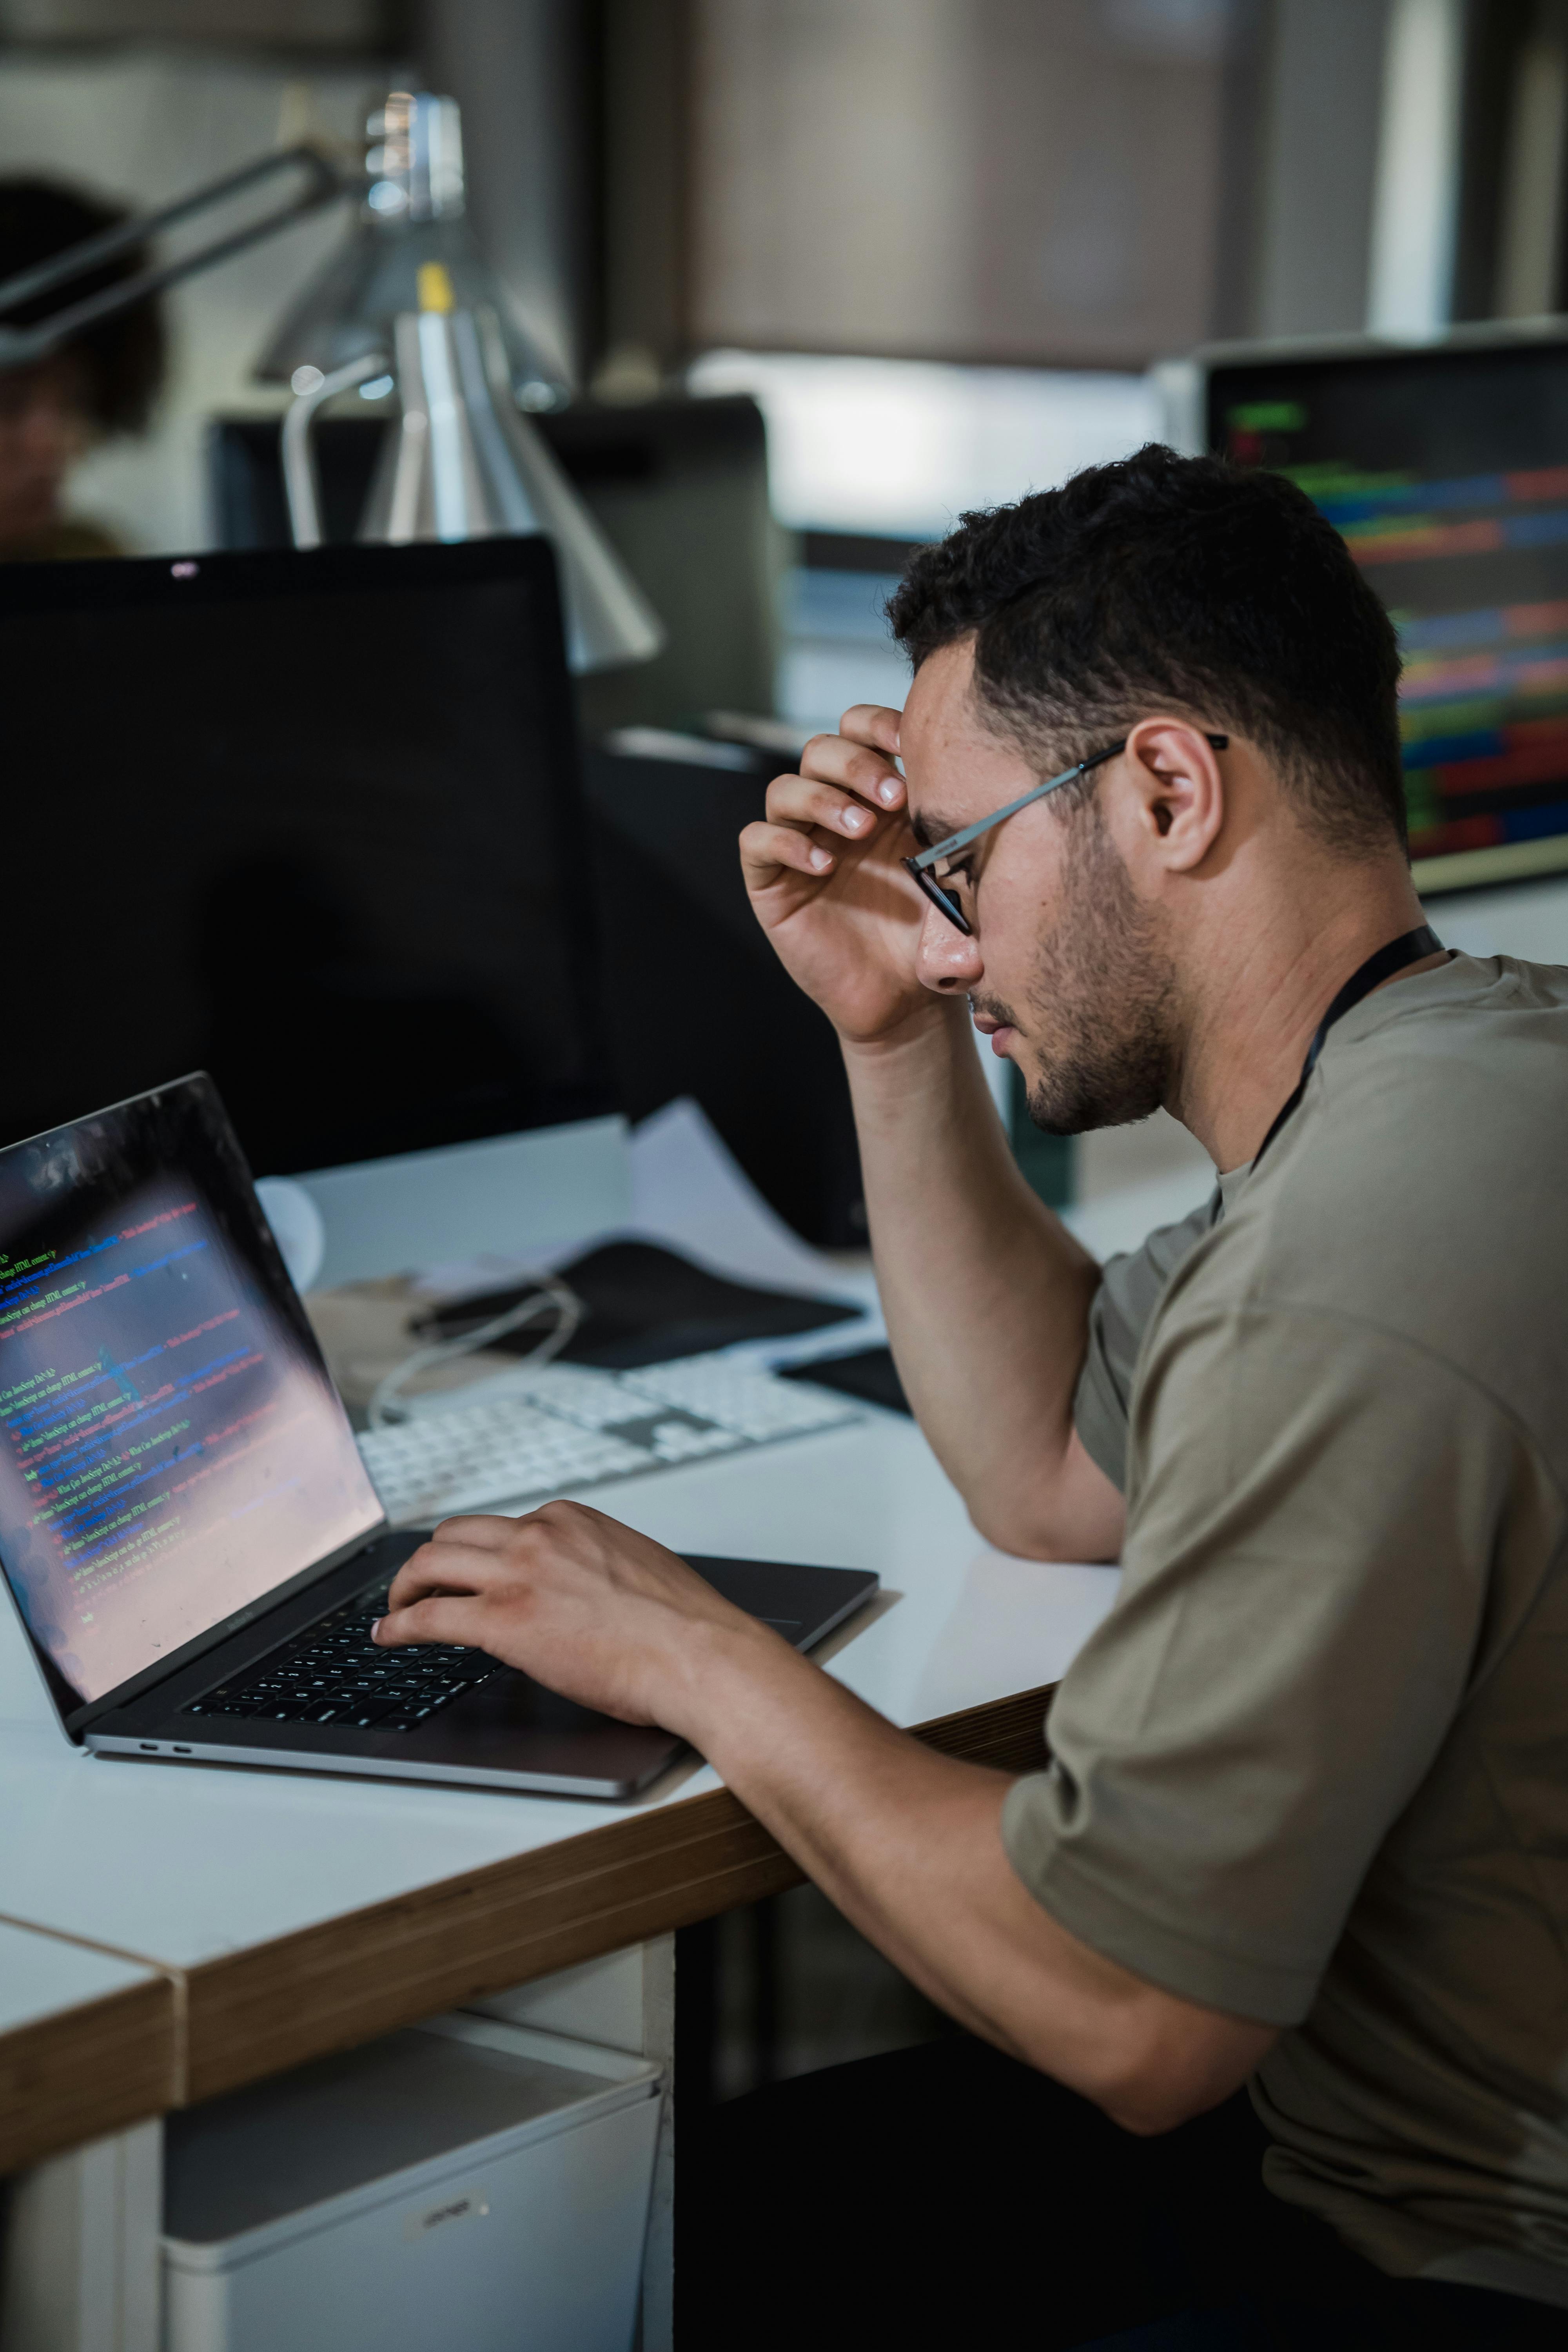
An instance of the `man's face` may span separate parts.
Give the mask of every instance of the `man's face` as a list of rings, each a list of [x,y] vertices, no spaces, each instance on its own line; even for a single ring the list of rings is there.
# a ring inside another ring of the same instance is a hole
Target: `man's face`
[[[927,914],[920,949],[921,977],[935,992],[968,994],[977,1025],[1021,1071],[1034,1123],[1053,1132],[1074,1133],[1144,1118],[1170,1097],[1176,1062],[1174,976],[1159,912],[1138,897],[1113,838],[1100,797],[1120,763],[1110,765],[1085,806],[1037,802],[959,854],[950,883],[974,930],[968,940],[933,907]],[[1042,778],[1024,753],[987,729],[973,695],[973,649],[967,642],[944,648],[921,664],[906,705],[900,738],[913,824],[923,847],[1018,797]]]

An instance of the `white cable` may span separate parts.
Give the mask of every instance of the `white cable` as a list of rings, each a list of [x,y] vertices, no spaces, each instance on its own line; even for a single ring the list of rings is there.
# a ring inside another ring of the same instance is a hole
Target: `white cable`
[[[416,1349],[378,1383],[368,1404],[368,1420],[371,1430],[384,1428],[400,1390],[418,1371],[481,1349],[553,1308],[559,1318],[555,1327],[522,1361],[538,1366],[548,1362],[567,1345],[581,1324],[585,1311],[584,1304],[564,1282],[554,1276],[539,1276],[533,1292],[515,1306],[462,1337],[434,1341]],[[400,1421],[406,1417],[406,1408],[398,1406],[395,1417]]]

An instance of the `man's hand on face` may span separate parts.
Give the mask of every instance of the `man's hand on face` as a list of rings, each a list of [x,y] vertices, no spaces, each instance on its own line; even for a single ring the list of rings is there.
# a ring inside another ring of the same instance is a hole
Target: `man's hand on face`
[[[803,752],[800,773],[775,778],[768,789],[765,819],[745,827],[740,844],[742,869],[753,908],[786,969],[852,1044],[879,1043],[912,1021],[932,1018],[933,1002],[916,975],[916,953],[923,920],[923,903],[899,863],[918,847],[908,825],[905,784],[896,766],[901,714],[885,707],[858,706],[844,714],[839,735],[815,737]]]
[[[399,1570],[374,1638],[382,1647],[435,1643],[473,1645],[538,1679],[552,1690],[630,1723],[651,1723],[689,1738],[699,1735],[698,1685],[716,1653],[792,1656],[777,1636],[725,1601],[673,1553],[608,1517],[577,1503],[556,1500],[520,1518],[475,1515],[447,1520]]]

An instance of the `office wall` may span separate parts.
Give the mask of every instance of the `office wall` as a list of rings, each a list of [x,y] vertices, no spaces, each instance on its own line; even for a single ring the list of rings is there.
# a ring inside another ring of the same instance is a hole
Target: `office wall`
[[[1385,0],[1274,0],[1260,97],[1266,132],[1257,160],[1255,194],[1229,184],[1255,226],[1250,299],[1241,315],[1222,322],[1225,331],[1276,335],[1358,331],[1365,322],[1377,153],[1381,126],[1388,11]]]
[[[601,341],[598,236],[600,9],[581,0],[423,0],[413,16],[412,36],[423,87],[456,97],[462,110],[469,216],[483,251],[559,385],[576,386],[584,377]]]
[[[1202,339],[1212,322],[1225,69],[1234,16],[1220,0],[693,0],[689,334],[694,343],[1073,364],[1135,364]]]
[[[1526,318],[1562,309],[1568,297],[1568,0],[1490,0],[1468,11],[1464,68],[1465,100],[1453,312],[1458,319]]]
[[[211,44],[253,43],[342,53],[358,50],[373,55],[393,44],[392,25],[397,12],[391,0],[0,0],[0,36],[12,41],[63,42],[160,38],[193,39]]]

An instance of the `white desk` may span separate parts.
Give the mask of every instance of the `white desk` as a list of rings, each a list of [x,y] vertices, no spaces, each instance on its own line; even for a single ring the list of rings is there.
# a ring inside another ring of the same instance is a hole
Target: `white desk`
[[[105,1948],[182,1979],[189,2005],[183,2096],[193,2099],[427,2012],[461,1991],[516,1983],[679,1924],[674,1916],[643,1927],[613,1915],[659,1895],[635,1865],[664,1855],[666,1888],[726,1866],[701,1843],[731,1836],[741,1813],[700,1807],[720,1786],[707,1767],[677,1768],[643,1801],[616,1804],[279,1774],[110,1762],[74,1752],[53,1725],[40,1693],[30,1720],[0,1725],[0,1886],[11,1918]],[[867,1424],[620,1485],[601,1498],[629,1523],[677,1548],[875,1568],[886,1596],[829,1646],[829,1670],[900,1726],[928,1726],[1053,1684],[1110,1603],[1115,1571],[1012,1561],[982,1545],[917,1430],[900,1417],[879,1414]],[[488,1896],[508,1912],[505,1954],[493,1950],[495,1920],[468,1949],[465,1987],[445,1982],[466,1969],[452,1936],[482,1928]],[[751,1899],[743,1878],[759,1851],[777,1854],[754,1829],[734,1853],[732,1902]],[[1033,1742],[1037,1712],[1031,1699],[1001,1734],[1014,1748]],[[410,1902],[436,1890],[428,1953]],[[681,1918],[728,1907],[691,1888]],[[579,1887],[574,1933],[557,1879]],[[529,1862],[517,1886],[521,1908],[505,1902],[506,1880]],[[598,1900],[588,1900],[584,1875],[601,1878]]]
[[[796,1868],[701,1763],[676,1769],[643,1801],[622,1805],[263,1772],[111,1762],[74,1752],[12,1660],[0,1680],[14,1713],[0,1727],[0,1888],[13,1918],[109,1949],[172,1987],[179,2031],[171,2083],[146,2086],[143,2114],[189,2103],[445,2009],[500,1995],[797,1882]],[[952,1751],[1021,1770],[1039,1756],[1044,1695],[1111,1604],[1115,1570],[1014,1561],[982,1545],[917,1429],[901,1416],[877,1414],[863,1424],[620,1485],[587,1496],[674,1549],[872,1568],[883,1578],[883,1597],[824,1647],[827,1669],[886,1715]],[[668,2030],[670,1984],[633,1989],[655,2040]],[[662,2194],[666,2246],[660,2308],[668,2314],[668,2152]],[[589,2033],[567,2004],[539,2021]],[[645,2340],[668,2341],[650,2303]]]
[[[0,2175],[50,2150],[100,2137],[174,2103],[178,2095],[173,1986],[158,1970],[0,1920]]]
[[[0,2342],[14,2352],[153,2352],[158,2331],[157,2247],[162,2200],[160,2126],[137,2120],[174,2103],[178,2094],[176,1991],[166,1976],[118,1958],[0,1920],[0,2179],[24,2160],[35,2167],[16,2181],[0,2269]],[[60,2147],[74,2152],[39,2165],[37,2158]]]
[[[721,1853],[697,1858],[713,1835],[731,1843],[739,1807],[719,1819],[698,1805],[721,1787],[707,1767],[677,1768],[646,1798],[626,1805],[259,1772],[112,1762],[74,1752],[50,1720],[40,1693],[30,1721],[0,1725],[0,1884],[10,1917],[104,1947],[182,1979],[189,2004],[184,2098],[196,2098],[424,2014],[464,1993],[516,1983],[725,1906],[689,1883],[727,1866]],[[601,1497],[625,1520],[676,1548],[875,1568],[886,1596],[829,1646],[829,1670],[898,1724],[926,1726],[1053,1684],[1111,1601],[1115,1571],[1012,1561],[982,1545],[917,1430],[899,1416],[879,1415],[866,1424],[624,1484]],[[767,1852],[775,1885],[792,1880],[755,1826],[731,1856],[733,1902],[750,1899],[757,1852]],[[545,1864],[552,1849],[585,1899],[584,1874],[604,1883],[568,1923],[559,1870],[524,1873],[512,1906],[505,1883],[521,1863]],[[614,1916],[659,1895],[635,1866],[658,1855],[676,1914],[644,1927]],[[507,1912],[504,1956],[485,1919],[488,1895]],[[436,1890],[427,1952],[412,1898]],[[452,1947],[461,1919],[469,1936],[466,1958]],[[1038,1727],[1032,1699],[1020,1721]]]

